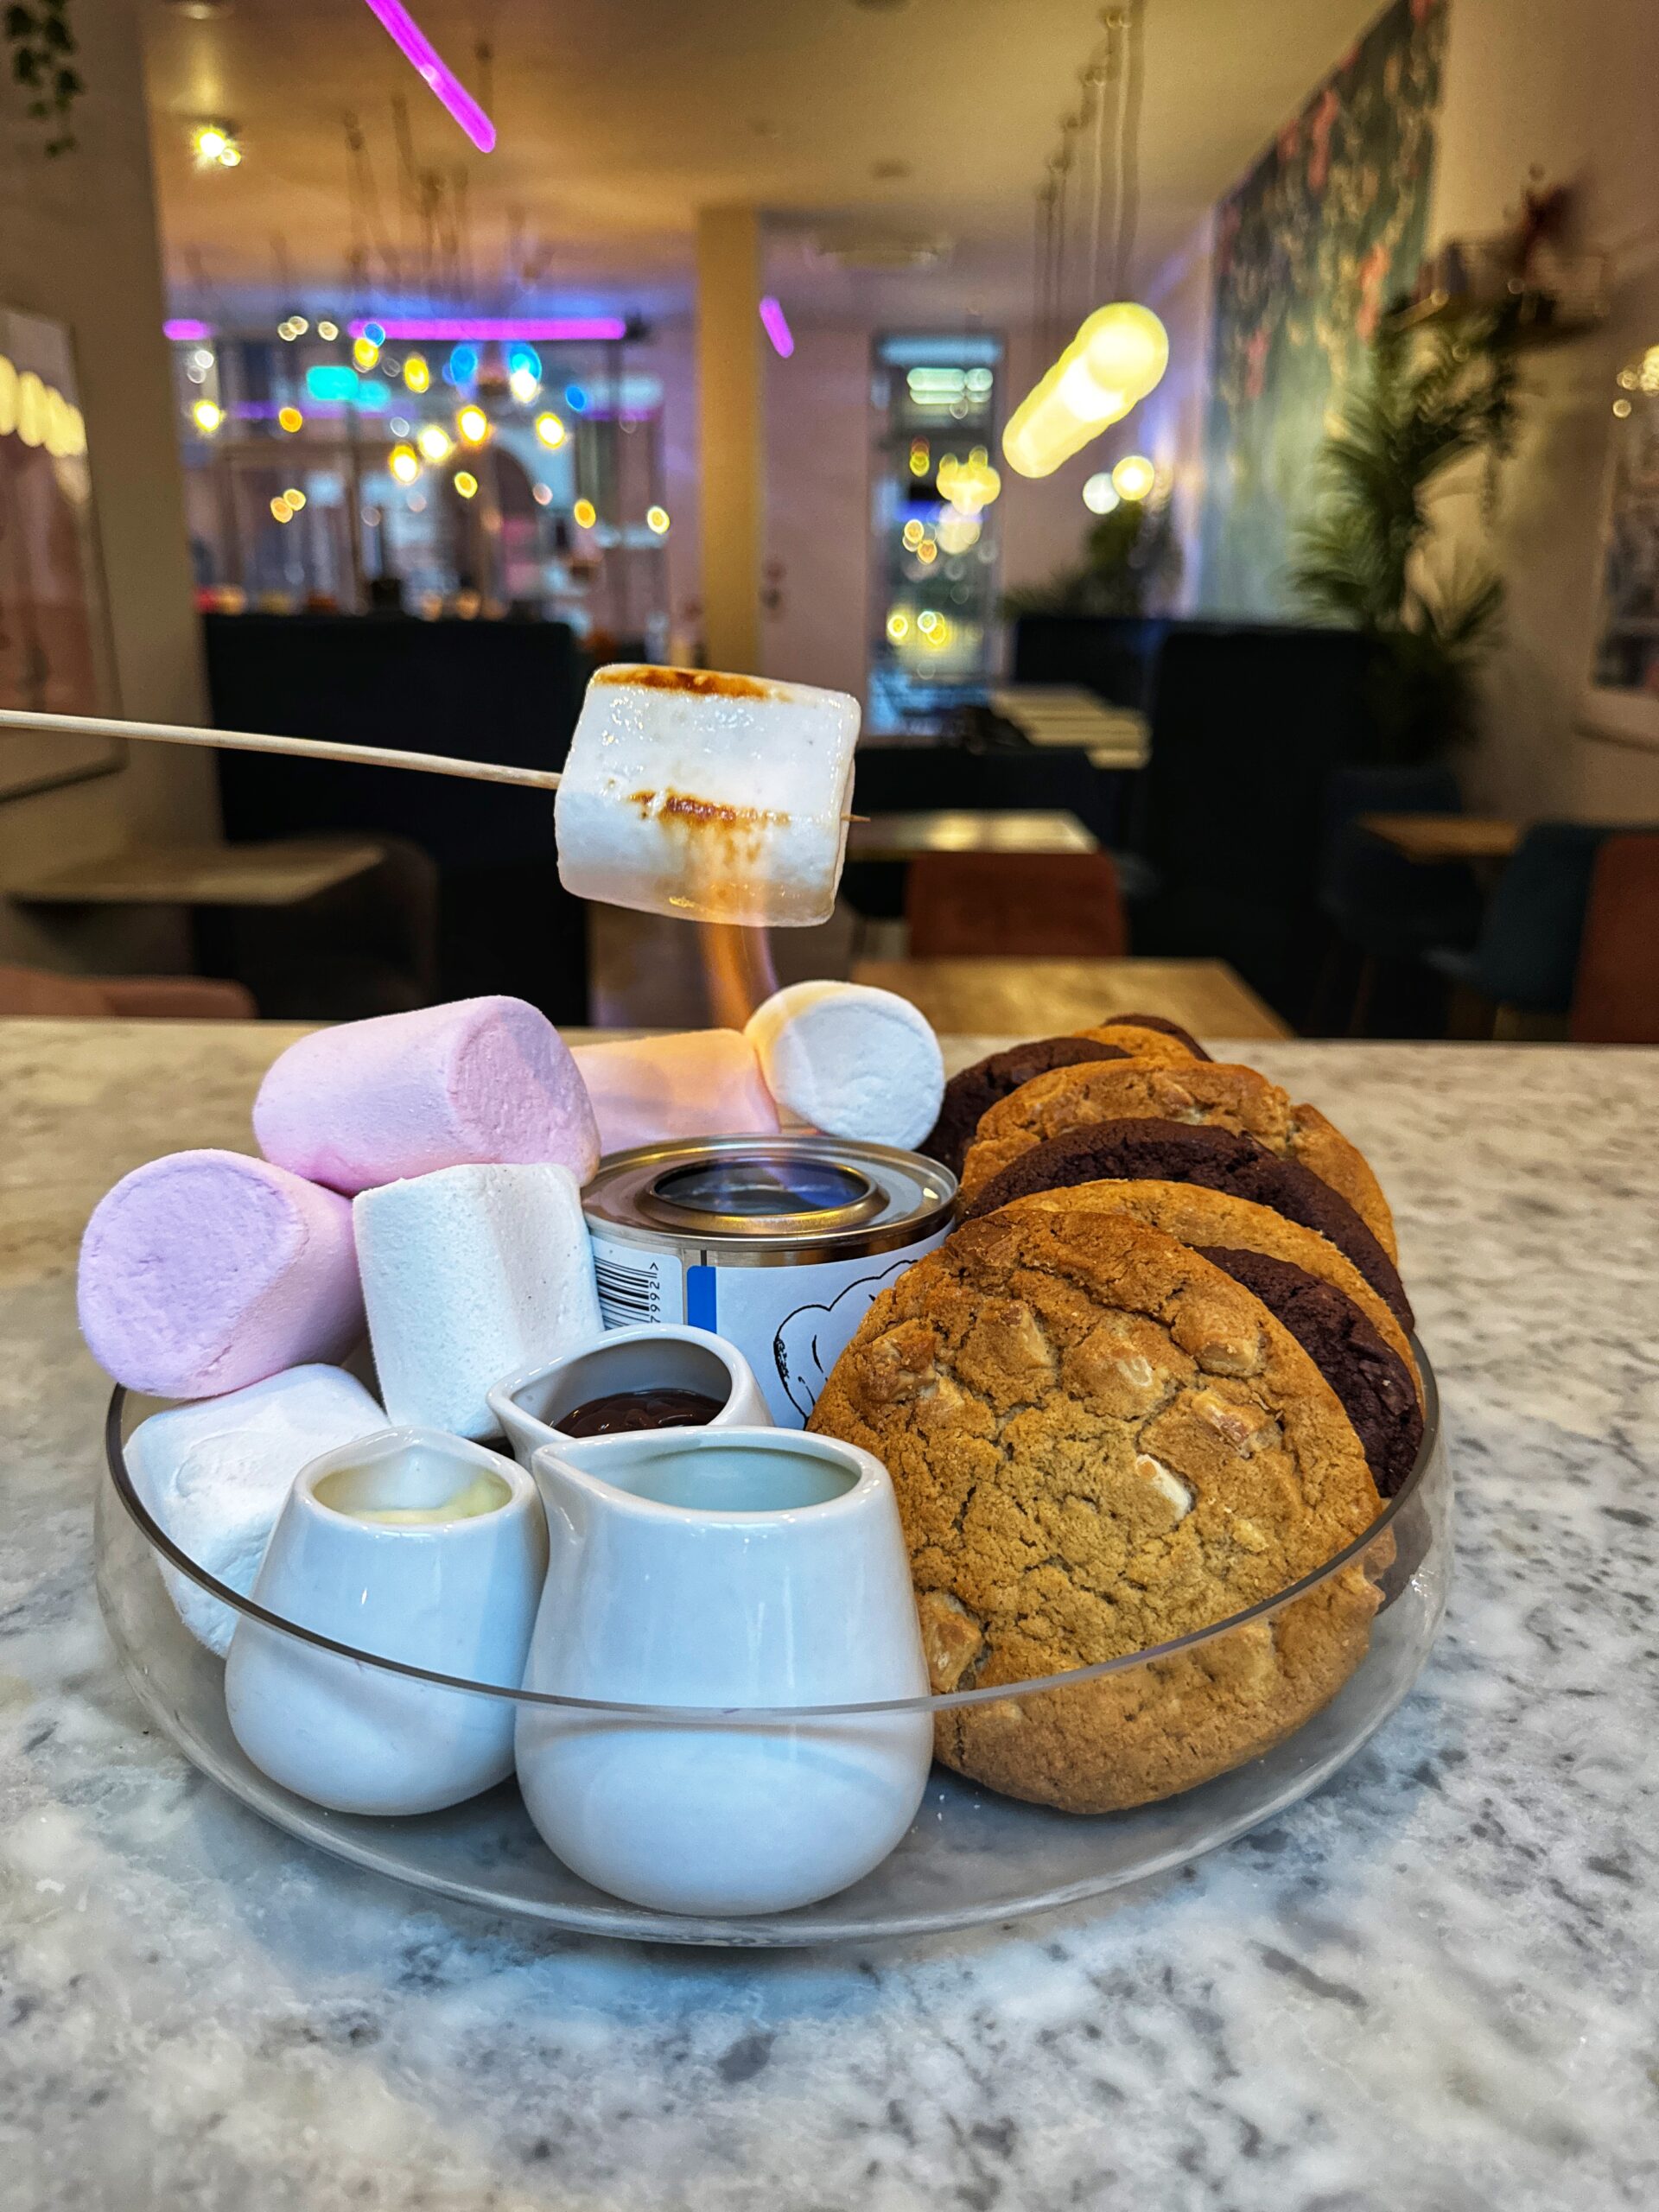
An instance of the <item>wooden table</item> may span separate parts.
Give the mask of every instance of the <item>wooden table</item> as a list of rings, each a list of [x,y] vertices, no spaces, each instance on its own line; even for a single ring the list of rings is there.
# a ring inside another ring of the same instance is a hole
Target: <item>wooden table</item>
[[[1149,726],[1147,717],[1136,710],[1109,705],[1090,691],[1076,687],[1033,685],[994,689],[988,697],[993,712],[1020,731],[1029,743],[1039,748],[1065,747],[1086,751],[1091,766],[1098,769],[1135,769],[1144,766],[1149,753]]]
[[[1413,863],[1427,865],[1450,861],[1501,862],[1511,857],[1522,836],[1523,825],[1509,818],[1456,814],[1406,814],[1371,813],[1358,817],[1359,825]]]
[[[945,958],[861,961],[854,965],[852,981],[890,989],[918,1007],[937,1030],[1034,1037],[1067,1033],[1117,1014],[1140,1011],[1160,1014],[1202,1036],[1255,1039],[1286,1038],[1293,1033],[1226,963],[1218,961],[1129,959]]]
[[[368,871],[385,859],[385,848],[367,839],[296,838],[263,842],[206,846],[141,846],[58,868],[8,887],[8,895],[19,902],[46,905],[114,904],[279,907],[296,905]]]
[[[938,810],[879,814],[850,824],[846,858],[856,861],[906,861],[925,855],[946,853],[1079,854],[1098,851],[1098,841],[1073,812],[1062,810]]]

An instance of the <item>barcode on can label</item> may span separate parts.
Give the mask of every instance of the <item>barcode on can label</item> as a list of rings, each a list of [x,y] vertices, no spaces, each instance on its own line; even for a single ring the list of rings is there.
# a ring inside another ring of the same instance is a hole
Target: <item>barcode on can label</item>
[[[595,1255],[595,1278],[601,1312],[607,1328],[619,1328],[657,1322],[664,1318],[660,1262],[654,1259],[640,1265],[630,1265],[612,1257],[601,1258]]]

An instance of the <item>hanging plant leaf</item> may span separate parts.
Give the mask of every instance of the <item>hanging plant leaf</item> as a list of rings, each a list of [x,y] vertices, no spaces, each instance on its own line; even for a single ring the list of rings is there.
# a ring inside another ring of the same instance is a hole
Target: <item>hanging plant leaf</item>
[[[0,31],[11,51],[10,73],[13,81],[34,96],[26,102],[26,111],[32,119],[58,126],[43,149],[49,157],[71,150],[76,142],[67,122],[74,101],[85,92],[84,79],[67,61],[79,49],[69,12],[70,0],[38,0],[34,7],[12,0],[0,17]]]

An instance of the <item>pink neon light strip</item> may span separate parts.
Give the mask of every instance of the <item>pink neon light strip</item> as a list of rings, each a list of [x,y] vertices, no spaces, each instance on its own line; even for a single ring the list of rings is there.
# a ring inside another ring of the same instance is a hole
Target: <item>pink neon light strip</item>
[[[402,0],[366,0],[367,5],[416,72],[477,148],[486,154],[496,146],[496,132],[492,121],[445,62],[420,29]]]
[[[782,359],[788,359],[795,349],[795,342],[782,306],[774,296],[762,296],[759,303],[759,316],[775,353]]]
[[[211,324],[199,320],[185,318],[174,318],[163,321],[163,334],[168,340],[178,342],[202,341],[213,338],[213,329]]]
[[[619,340],[627,335],[627,323],[620,317],[594,316],[565,318],[444,317],[375,320],[388,342],[508,342],[518,340],[548,342]],[[370,318],[353,321],[349,327],[353,338],[362,334]]]

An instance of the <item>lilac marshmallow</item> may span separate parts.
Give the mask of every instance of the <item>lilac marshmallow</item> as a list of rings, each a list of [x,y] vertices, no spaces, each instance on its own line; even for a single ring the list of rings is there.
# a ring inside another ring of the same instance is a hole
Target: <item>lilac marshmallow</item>
[[[96,1207],[82,1239],[77,1285],[80,1327],[95,1359],[118,1382],[133,1390],[168,1398],[194,1399],[229,1393],[302,1363],[338,1361],[360,1338],[365,1326],[348,1201],[268,1162],[227,1151],[203,1148],[150,1161],[121,1179]]]

